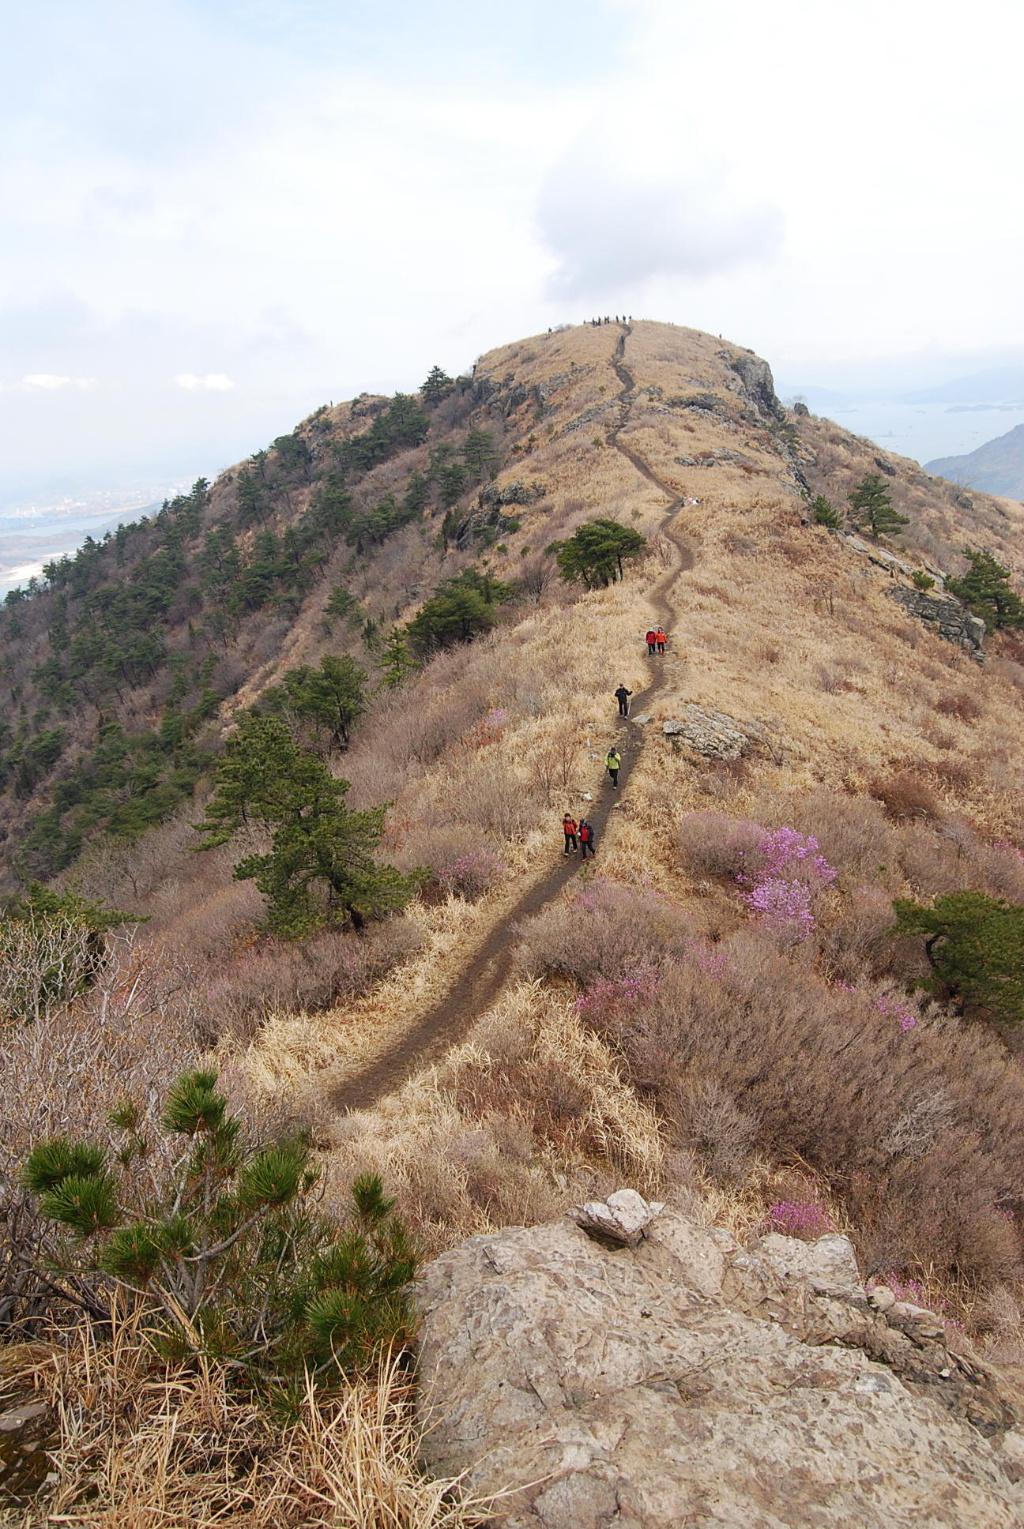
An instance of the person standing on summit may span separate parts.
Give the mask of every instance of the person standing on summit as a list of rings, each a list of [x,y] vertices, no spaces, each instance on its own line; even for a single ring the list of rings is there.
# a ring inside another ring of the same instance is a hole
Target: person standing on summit
[[[620,686],[615,690],[614,694],[618,702],[619,714],[622,717],[628,717],[629,713],[629,699],[632,694],[630,690],[625,687],[624,683],[620,683]]]

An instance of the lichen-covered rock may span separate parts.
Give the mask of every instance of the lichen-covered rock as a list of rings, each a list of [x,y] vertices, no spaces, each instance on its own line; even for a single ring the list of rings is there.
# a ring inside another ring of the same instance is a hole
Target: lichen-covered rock
[[[490,484],[481,491],[479,498],[482,505],[489,506],[530,505],[543,498],[546,491],[544,484],[535,481],[528,484],[518,478],[502,486]]]
[[[496,1511],[504,1529],[707,1529],[738,1526],[748,1529],[952,1529],[1018,1529],[1024,1521],[1024,1446],[992,1375],[923,1331],[938,1322],[905,1314],[894,1327],[863,1290],[848,1240],[834,1235],[811,1245],[772,1235],[742,1249],[729,1234],[666,1209],[647,1224],[638,1246],[608,1249],[567,1219],[549,1225],[475,1237],[427,1266],[417,1288],[421,1328],[420,1394],[427,1464],[446,1475],[466,1471],[469,1492],[503,1495]]]
[[[769,363],[751,352],[728,357],[728,365],[740,380],[740,393],[758,414],[768,420],[778,420],[784,418],[785,412],[775,392],[773,377]]]
[[[742,723],[723,713],[691,703],[686,703],[683,718],[666,720],[663,724],[663,733],[668,736],[677,737],[701,755],[712,758],[731,759],[750,753],[755,744],[763,740],[764,730],[760,724],[752,722]]]

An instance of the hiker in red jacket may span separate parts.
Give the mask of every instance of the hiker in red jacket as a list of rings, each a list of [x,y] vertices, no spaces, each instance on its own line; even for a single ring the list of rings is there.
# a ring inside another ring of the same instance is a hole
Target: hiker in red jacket
[[[582,857],[585,861],[589,854],[592,859],[595,854],[595,834],[592,826],[587,819],[580,819],[579,824],[579,840]]]
[[[563,816],[562,825],[565,841],[564,854],[567,856],[577,851],[578,845],[577,839],[578,827],[576,820],[568,812]]]
[[[649,656],[655,656],[657,635],[655,629],[649,629],[646,634],[646,640]]]

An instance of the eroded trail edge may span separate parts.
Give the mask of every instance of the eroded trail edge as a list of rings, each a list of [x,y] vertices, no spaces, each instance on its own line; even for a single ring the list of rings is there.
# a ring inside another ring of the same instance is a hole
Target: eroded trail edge
[[[338,1112],[369,1108],[385,1095],[396,1090],[414,1072],[435,1061],[460,1040],[495,999],[509,976],[512,958],[511,928],[515,923],[534,914],[558,896],[578,869],[576,861],[560,858],[545,876],[534,882],[500,918],[447,990],[410,1030],[363,1069],[331,1090],[330,1103]],[[682,500],[644,461],[618,438],[629,417],[636,384],[624,362],[628,325],[620,335],[611,364],[622,386],[618,398],[620,418],[607,439],[641,475],[661,491],[670,502],[659,530],[672,544],[677,557],[674,564],[647,594],[659,622],[668,627],[673,613],[667,596],[679,574],[693,566],[693,552],[672,525]],[[642,726],[630,719],[619,719],[619,729],[629,744],[620,772],[620,799],[643,743]],[[642,712],[662,686],[655,665],[648,659],[653,679],[632,701],[633,711]],[[589,810],[600,844],[614,801],[611,797]]]

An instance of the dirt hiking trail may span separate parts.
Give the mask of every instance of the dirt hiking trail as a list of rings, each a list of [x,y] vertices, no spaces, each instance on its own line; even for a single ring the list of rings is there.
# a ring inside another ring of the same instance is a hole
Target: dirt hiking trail
[[[534,914],[557,897],[580,868],[575,857],[563,858],[559,851],[559,861],[546,875],[531,885],[490,930],[443,996],[432,1004],[413,1029],[356,1074],[332,1090],[329,1103],[339,1112],[368,1108],[385,1095],[394,1091],[414,1072],[436,1061],[463,1038],[476,1020],[493,1003],[510,972],[513,948],[509,930],[519,921]],[[625,343],[631,329],[624,325],[610,363],[620,383],[618,424],[609,432],[608,441],[670,501],[659,531],[673,544],[675,562],[647,594],[658,622],[668,630],[674,613],[667,597],[679,574],[693,567],[693,552],[674,525],[682,500],[618,437],[629,418],[635,383],[625,364]],[[628,745],[619,774],[619,793],[594,804],[590,811],[599,851],[611,809],[628,784],[632,766],[643,746],[643,728],[631,718],[618,718],[618,729]],[[660,669],[664,659],[647,659],[652,681],[631,699],[631,710],[641,713],[661,688]]]

